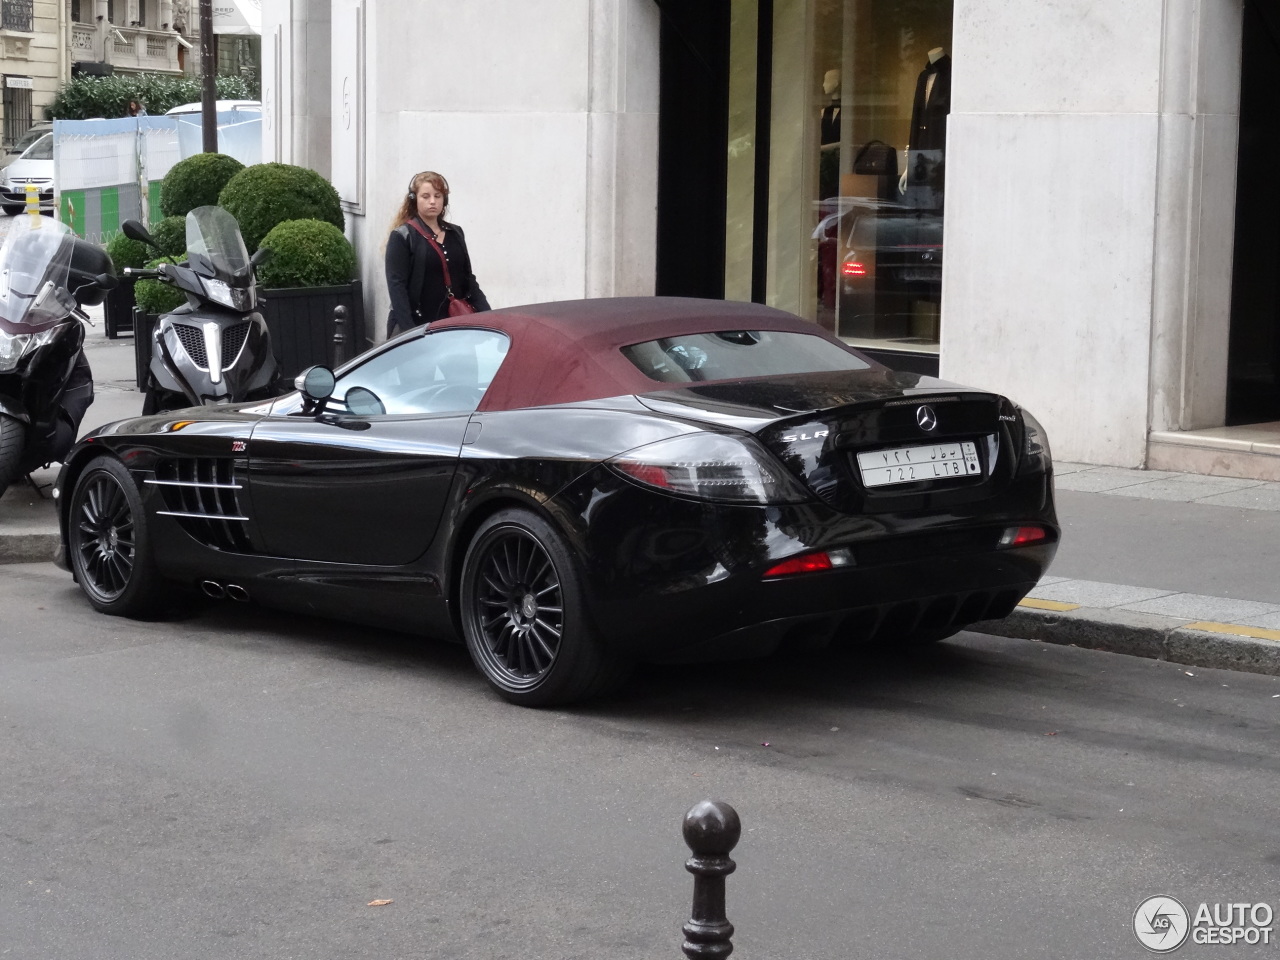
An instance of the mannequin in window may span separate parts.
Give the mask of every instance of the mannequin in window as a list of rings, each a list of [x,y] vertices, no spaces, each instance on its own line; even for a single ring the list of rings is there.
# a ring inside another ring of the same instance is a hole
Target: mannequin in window
[[[825,72],[822,85],[824,94],[830,98],[829,102],[823,108],[821,116],[821,145],[825,146],[840,143],[840,104],[839,99],[840,69],[830,69]]]
[[[936,47],[928,51],[928,63],[918,76],[913,104],[911,130],[909,141],[909,150],[945,150],[946,122],[950,109],[951,59],[942,47]]]

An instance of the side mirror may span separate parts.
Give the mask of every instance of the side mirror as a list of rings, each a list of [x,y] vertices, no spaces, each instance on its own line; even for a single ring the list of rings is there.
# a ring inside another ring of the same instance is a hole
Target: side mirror
[[[301,372],[294,380],[295,389],[299,390],[307,400],[316,403],[324,401],[331,397],[336,385],[336,378],[332,370],[324,366],[317,365],[308,368]]]
[[[101,289],[107,291],[115,289],[119,284],[119,279],[115,274],[107,273],[97,275],[94,279],[94,283]]]
[[[349,412],[358,416],[378,416],[386,413],[385,407],[378,396],[373,391],[361,386],[357,386],[350,389],[346,394],[345,401]]]
[[[255,267],[271,259],[273,252],[270,248],[260,247],[250,258],[250,263]]]
[[[121,225],[121,229],[125,236],[138,242],[146,244],[158,250],[159,248],[158,244],[141,223],[135,220],[126,220]]]

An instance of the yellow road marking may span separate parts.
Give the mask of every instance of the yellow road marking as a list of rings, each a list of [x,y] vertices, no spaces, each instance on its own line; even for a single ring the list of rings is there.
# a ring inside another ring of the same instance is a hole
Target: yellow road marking
[[[1209,632],[1222,633],[1276,641],[1280,641],[1280,630],[1213,622],[1199,621],[1184,625],[1184,629],[1197,630]]]
[[[1079,609],[1081,605],[1077,604],[1027,597],[1020,602],[1019,606],[1035,609],[1064,612]]]

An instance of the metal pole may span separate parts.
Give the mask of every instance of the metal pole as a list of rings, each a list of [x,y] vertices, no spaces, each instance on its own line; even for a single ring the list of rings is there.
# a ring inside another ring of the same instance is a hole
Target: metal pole
[[[740,838],[741,828],[739,817],[734,808],[725,802],[705,800],[695,805],[686,815],[683,822],[683,836],[694,856],[686,862],[686,869],[695,877],[691,919],[682,927],[686,939],[681,948],[688,960],[722,960],[732,953],[733,926],[727,919],[725,909],[725,878],[736,869],[736,864],[728,855]]]
[[[338,368],[345,360],[345,335],[344,330],[347,310],[344,305],[340,304],[334,307],[334,331],[333,336],[334,352],[333,366]]]
[[[217,67],[212,18],[212,0],[199,0],[199,17],[202,83],[202,150],[207,153],[216,153],[218,149],[216,106],[217,97],[216,78]]]

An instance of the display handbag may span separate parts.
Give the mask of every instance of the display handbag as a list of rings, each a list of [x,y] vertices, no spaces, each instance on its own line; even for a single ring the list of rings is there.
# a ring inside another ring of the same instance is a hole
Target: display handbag
[[[469,315],[474,313],[475,309],[467,300],[458,297],[453,293],[450,273],[447,258],[440,244],[422,228],[416,220],[412,219],[407,221],[433,248],[439,256],[441,261],[448,300],[447,316],[452,317]]]

